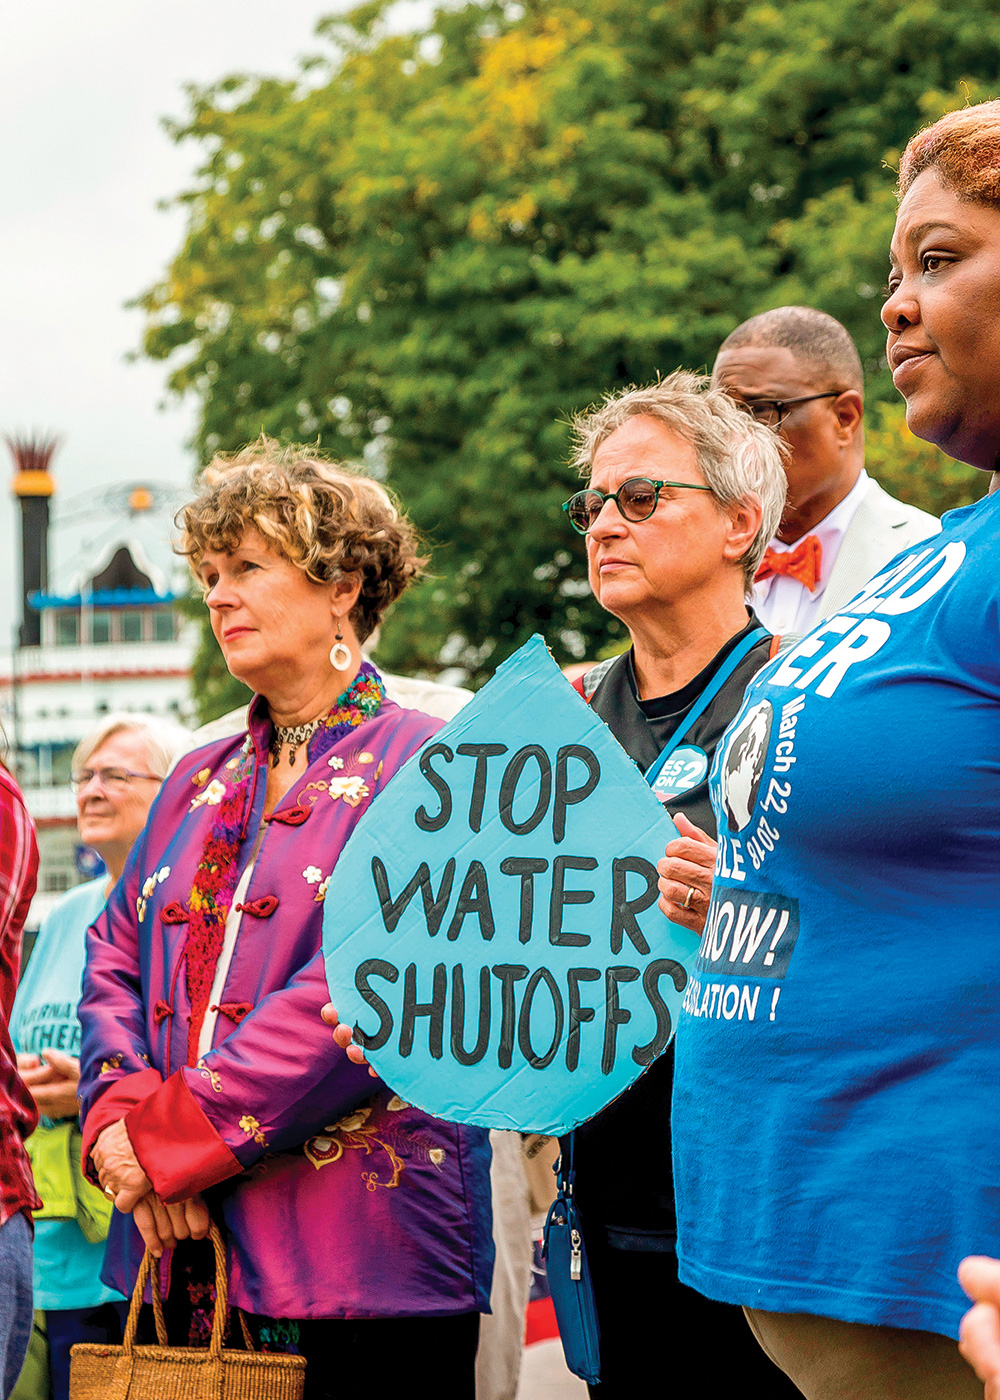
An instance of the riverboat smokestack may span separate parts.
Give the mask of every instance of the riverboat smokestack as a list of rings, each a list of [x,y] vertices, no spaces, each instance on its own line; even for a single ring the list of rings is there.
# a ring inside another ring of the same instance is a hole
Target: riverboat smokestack
[[[48,467],[59,444],[55,437],[25,439],[7,437],[6,441],[16,468],[11,490],[19,503],[21,516],[21,550],[22,606],[19,639],[20,647],[41,645],[41,615],[29,605],[30,594],[48,592],[48,558],[49,500],[55,490],[55,483]]]

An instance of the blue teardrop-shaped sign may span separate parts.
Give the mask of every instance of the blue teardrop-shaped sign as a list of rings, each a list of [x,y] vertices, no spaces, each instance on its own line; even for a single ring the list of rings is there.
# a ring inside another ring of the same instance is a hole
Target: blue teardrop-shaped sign
[[[619,1096],[668,1045],[699,939],[668,922],[657,907],[656,863],[676,830],[634,763],[565,679],[537,635],[501,666],[492,680],[400,770],[361,819],[335,866],[324,902],[324,951],[331,998],[378,1073],[395,1092],[425,1111],[457,1122],[554,1134],[566,1132]]]

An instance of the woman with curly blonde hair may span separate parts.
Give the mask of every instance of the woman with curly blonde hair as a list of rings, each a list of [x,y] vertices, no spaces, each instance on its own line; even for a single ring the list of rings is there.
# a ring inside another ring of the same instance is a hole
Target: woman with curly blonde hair
[[[206,1234],[210,1213],[225,1222],[230,1252],[230,1295],[264,1345],[299,1351],[307,1357],[307,1397],[377,1378],[386,1387],[426,1368],[451,1396],[472,1395],[479,1313],[487,1308],[492,1265],[488,1139],[483,1131],[438,1122],[400,1100],[332,1044],[318,1014],[327,997],[321,942],[323,907],[332,868],[357,822],[401,765],[440,725],[387,700],[379,673],[361,655],[361,645],[423,564],[413,530],[382,485],[311,454],[263,441],[207,468],[199,497],[183,510],[181,547],[204,591],[215,635],[231,672],[256,691],[245,733],[187,754],[167,779],[106,911],[91,930],[82,1003],[84,1161],[117,1205],[104,1275],[125,1292],[133,1284],[143,1243],[157,1255],[174,1248],[174,1299],[187,1280],[196,1331],[203,1288],[188,1239]]]

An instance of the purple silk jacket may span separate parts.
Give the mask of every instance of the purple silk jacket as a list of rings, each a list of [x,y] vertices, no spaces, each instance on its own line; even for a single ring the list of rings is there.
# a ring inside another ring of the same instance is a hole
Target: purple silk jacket
[[[123,1116],[138,1159],[161,1197],[170,1202],[207,1189],[213,1213],[224,1217],[230,1248],[230,1301],[253,1314],[292,1318],[429,1317],[488,1310],[493,1260],[488,1133],[435,1119],[406,1104],[338,1048],[318,1013],[328,998],[321,947],[326,880],[355,825],[371,800],[392,801],[391,777],[441,724],[386,700],[374,717],[329,748],[314,735],[304,771],[265,823],[209,1053],[193,1068],[185,1063],[189,1015],[183,960],[191,884],[216,812],[219,792],[245,741],[254,744],[257,766],[239,866],[245,868],[262,818],[271,724],[260,697],[251,708],[249,735],[220,740],[185,756],[166,780],[105,911],[88,933],[88,956],[79,1014],[83,1029],[80,1091],[86,1165],[99,1132]],[[143,1251],[132,1219],[115,1212],[102,1277],[128,1295]]]

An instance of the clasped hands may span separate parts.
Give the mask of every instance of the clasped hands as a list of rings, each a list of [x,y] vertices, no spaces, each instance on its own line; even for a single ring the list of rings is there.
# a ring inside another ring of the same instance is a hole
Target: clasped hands
[[[17,1054],[17,1067],[19,1075],[31,1094],[40,1114],[54,1120],[76,1117],[78,1112],[77,1093],[80,1075],[80,1059],[59,1050],[45,1049],[40,1054],[22,1053]]]
[[[182,1202],[167,1204],[156,1194],[150,1181],[135,1154],[123,1119],[102,1130],[93,1148],[91,1158],[102,1187],[113,1201],[115,1208],[124,1214],[131,1214],[147,1248],[157,1259],[181,1239],[202,1239],[208,1234],[210,1223],[209,1213],[201,1196],[197,1194]]]

